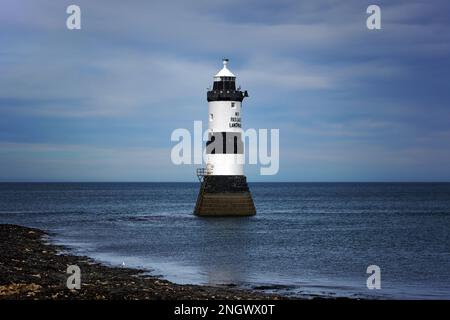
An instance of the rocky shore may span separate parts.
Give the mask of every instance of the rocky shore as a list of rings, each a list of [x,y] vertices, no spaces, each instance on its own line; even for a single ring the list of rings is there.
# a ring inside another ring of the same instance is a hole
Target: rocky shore
[[[166,300],[181,299],[195,300],[216,299],[228,300],[253,299],[283,299],[279,296],[243,290],[234,288],[188,285],[178,285],[157,277],[146,275],[144,270],[116,267],[111,267],[100,264],[87,257],[67,254],[65,248],[47,243],[45,239],[49,234],[42,230],[14,225],[0,224],[0,299],[47,299],[70,300],[74,299],[93,300],[124,300],[149,299],[153,300],[162,299]],[[68,289],[66,283],[69,276],[66,272],[69,265],[77,265],[81,271],[81,289]]]

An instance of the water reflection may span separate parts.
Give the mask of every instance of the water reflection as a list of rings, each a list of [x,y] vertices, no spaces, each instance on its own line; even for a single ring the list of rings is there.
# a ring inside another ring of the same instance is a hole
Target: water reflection
[[[245,282],[251,270],[252,263],[249,249],[251,245],[251,239],[250,235],[252,224],[252,217],[241,217],[237,218],[229,217],[224,218],[201,218],[201,237],[199,237],[203,243],[204,249],[200,251],[199,257],[199,264],[207,276],[208,284],[216,285],[219,284],[237,284]]]

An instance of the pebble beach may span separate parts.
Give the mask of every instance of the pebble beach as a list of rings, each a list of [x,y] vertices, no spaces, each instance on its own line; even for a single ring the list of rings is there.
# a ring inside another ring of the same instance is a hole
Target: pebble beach
[[[51,234],[43,230],[8,224],[0,224],[0,299],[15,300],[29,299],[70,300],[179,300],[203,300],[216,299],[221,300],[282,299],[282,297],[234,288],[191,285],[179,285],[149,274],[148,270],[142,270],[123,267],[112,267],[104,265],[84,256],[71,255],[65,247],[50,244],[48,240]],[[81,289],[67,289],[67,278],[71,275],[66,273],[69,265],[77,265],[81,271]]]

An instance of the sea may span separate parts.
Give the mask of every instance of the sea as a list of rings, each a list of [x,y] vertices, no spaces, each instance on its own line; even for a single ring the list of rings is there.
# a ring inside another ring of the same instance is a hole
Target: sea
[[[66,246],[71,253],[88,256],[109,265],[143,268],[150,273],[180,284],[195,284],[243,288],[295,297],[344,297],[368,299],[450,299],[450,183],[251,183],[250,187],[258,213],[251,217],[204,218],[192,215],[200,183],[0,183],[0,222],[40,228],[51,232],[50,242]],[[380,289],[373,288],[373,269],[368,266],[378,266]]]

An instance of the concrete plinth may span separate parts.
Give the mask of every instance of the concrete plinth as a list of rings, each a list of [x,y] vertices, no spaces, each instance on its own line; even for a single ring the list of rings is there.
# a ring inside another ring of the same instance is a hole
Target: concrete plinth
[[[206,176],[202,182],[194,211],[194,214],[200,216],[251,216],[256,214],[256,209],[250,192],[246,180],[245,176]]]

